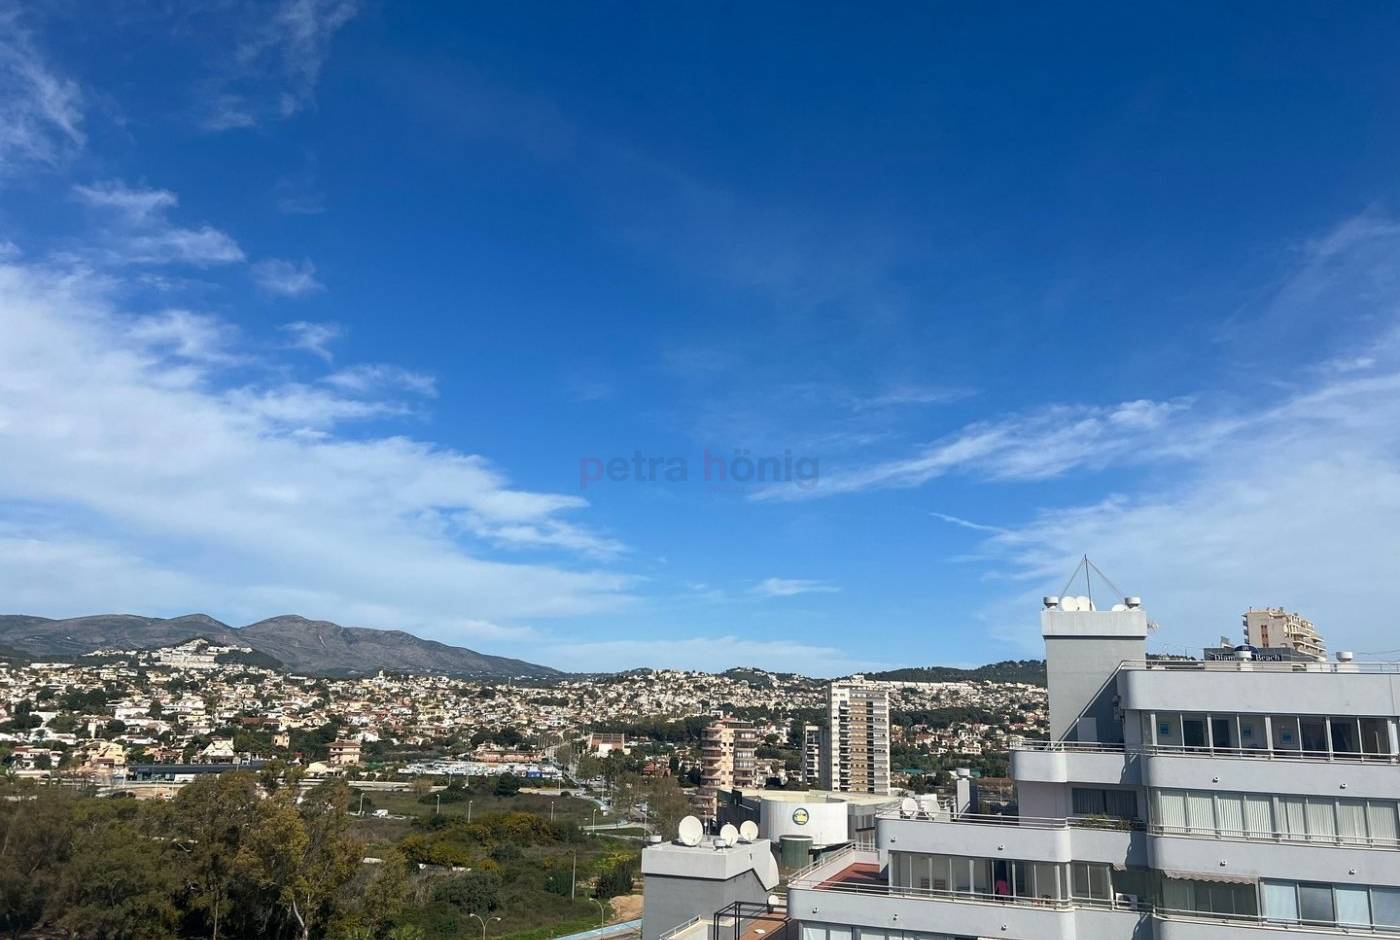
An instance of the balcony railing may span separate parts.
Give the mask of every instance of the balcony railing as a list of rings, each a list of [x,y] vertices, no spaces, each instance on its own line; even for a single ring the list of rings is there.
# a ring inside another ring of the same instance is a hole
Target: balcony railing
[[[789,889],[808,889],[874,897],[906,898],[977,904],[986,904],[1067,911],[1082,908],[1118,910],[1141,912],[1152,910],[1149,902],[1126,895],[1109,898],[1081,898],[1019,897],[987,892],[962,891],[918,888],[865,882],[847,883],[833,879],[848,865],[859,860],[862,853],[848,849],[813,864],[793,875],[789,881]]]
[[[1157,908],[1152,911],[1154,919],[1172,922],[1183,922],[1245,927],[1286,931],[1289,937],[1301,932],[1312,933],[1321,936],[1378,936],[1393,937],[1400,933],[1400,926],[1352,924],[1333,924],[1318,922],[1288,921],[1263,915],[1210,913]]]
[[[891,807],[882,806],[876,811],[877,818],[912,820],[944,824],[961,823],[1055,830],[1073,828],[1120,831],[1143,831],[1146,825],[1140,820],[1102,815],[1083,815],[1067,817],[1038,817],[974,813],[950,814],[946,811],[932,815],[921,812],[906,814],[899,805]]]
[[[1120,664],[1122,670],[1141,670],[1297,673],[1368,673],[1400,674],[1400,662],[1383,662],[1271,661],[1229,659],[1231,660],[1165,660],[1125,661]]]
[[[1248,748],[1212,746],[1164,745],[1128,745],[1116,743],[1024,740],[1010,747],[1011,751],[1057,752],[1074,753],[1107,753],[1128,755],[1160,756],[1235,757],[1259,760],[1316,761],[1336,763],[1353,763],[1400,764],[1400,754],[1343,752],[1263,748]]]

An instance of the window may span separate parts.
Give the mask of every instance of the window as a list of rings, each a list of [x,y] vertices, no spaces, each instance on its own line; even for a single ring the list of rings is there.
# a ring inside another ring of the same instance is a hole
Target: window
[[[1371,905],[1373,921],[1376,926],[1383,926],[1400,928],[1400,888],[1390,887],[1371,887]]]
[[[1108,900],[1110,896],[1110,866],[1098,863],[1071,862],[1071,882],[1073,896],[1080,899]]]
[[[1074,815],[1081,816],[1104,815],[1117,818],[1128,819],[1138,818],[1136,792],[1129,790],[1074,787],[1072,791],[1072,810]]]
[[[1371,917],[1368,887],[1363,886],[1337,885],[1334,891],[1337,923],[1341,925],[1371,926]]]
[[[1319,884],[1299,883],[1298,890],[1300,920],[1305,923],[1335,924],[1335,910],[1331,884]]]
[[[1328,752],[1326,723],[1323,718],[1305,717],[1299,720],[1302,750],[1306,752],[1324,753]]]
[[[1366,754],[1390,754],[1392,750],[1390,740],[1390,723],[1388,719],[1378,718],[1361,718],[1360,725],[1361,751]]]
[[[1342,719],[1330,719],[1331,744],[1332,752],[1339,754],[1346,754],[1359,753],[1358,724],[1357,720],[1352,718]]]
[[[1291,882],[1279,882],[1263,881],[1262,886],[1263,914],[1267,920],[1286,923],[1296,923],[1298,919],[1298,903],[1296,885]]]

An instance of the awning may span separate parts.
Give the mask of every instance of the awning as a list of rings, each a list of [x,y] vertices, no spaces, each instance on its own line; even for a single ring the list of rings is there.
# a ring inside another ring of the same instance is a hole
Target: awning
[[[1208,872],[1161,870],[1161,874],[1165,877],[1174,879],[1242,884],[1253,884],[1257,879],[1249,876],[1224,872]]]

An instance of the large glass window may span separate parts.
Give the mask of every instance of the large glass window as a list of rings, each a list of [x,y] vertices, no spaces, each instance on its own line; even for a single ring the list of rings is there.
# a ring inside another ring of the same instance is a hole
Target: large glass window
[[[1371,892],[1371,903],[1373,923],[1378,926],[1400,928],[1400,888],[1392,887],[1372,887]]]
[[[1328,752],[1326,721],[1319,717],[1303,717],[1299,719],[1302,750],[1306,752],[1320,753],[1324,754]]]
[[[1361,749],[1364,754],[1391,754],[1390,733],[1390,719],[1378,718],[1362,718],[1359,723],[1360,727]]]
[[[1106,900],[1110,899],[1110,866],[1098,863],[1071,862],[1071,880],[1073,896],[1080,899]]]
[[[1298,888],[1299,908],[1300,920],[1305,923],[1322,924],[1335,924],[1335,909],[1331,884],[1319,884],[1299,883]]]
[[[1261,883],[1261,891],[1263,906],[1263,914],[1268,920],[1287,923],[1296,923],[1298,919],[1298,903],[1296,885],[1291,882],[1276,882],[1266,881]]]
[[[1132,790],[1074,787],[1072,791],[1072,810],[1074,815],[1079,816],[1103,815],[1123,819],[1133,819],[1138,817],[1136,793]]]
[[[1368,926],[1372,923],[1370,910],[1369,891],[1365,886],[1356,886],[1338,885],[1335,889],[1335,902],[1337,923],[1343,925],[1353,925]]]

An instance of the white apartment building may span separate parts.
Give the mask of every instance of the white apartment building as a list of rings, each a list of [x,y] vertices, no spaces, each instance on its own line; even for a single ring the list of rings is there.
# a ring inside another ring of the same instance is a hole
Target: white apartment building
[[[756,784],[756,760],[757,732],[752,724],[733,718],[719,718],[709,724],[703,734],[701,750],[702,762],[701,786],[697,790],[695,806],[702,816],[713,819],[717,811],[716,800],[718,791],[739,788],[753,788]]]
[[[782,940],[949,940],[953,938],[1007,938],[1011,940],[1306,940],[1349,937],[1400,937],[1400,664],[1361,664],[1340,653],[1337,662],[1258,661],[1243,649],[1236,660],[1196,661],[1146,658],[1147,617],[1134,597],[1110,610],[1095,610],[1087,598],[1048,598],[1041,614],[1050,697],[1050,739],[1018,742],[1011,752],[1018,804],[1014,815],[981,815],[976,805],[931,808],[908,799],[887,804],[877,815],[873,844],[852,846],[790,876],[785,905],[770,904],[766,917],[782,919]],[[714,931],[746,938],[759,915],[752,905],[729,913],[692,911]],[[673,930],[671,940],[689,940],[691,928]],[[768,922],[763,933],[771,940],[780,929]]]
[[[1260,649],[1282,648],[1291,649],[1319,661],[1325,661],[1327,657],[1325,642],[1310,621],[1298,614],[1279,608],[1249,608],[1242,617],[1244,642]]]
[[[888,793],[890,788],[889,692],[885,688],[856,677],[851,680],[831,683],[828,704],[828,724],[822,761],[821,781],[823,788],[840,792]]]

